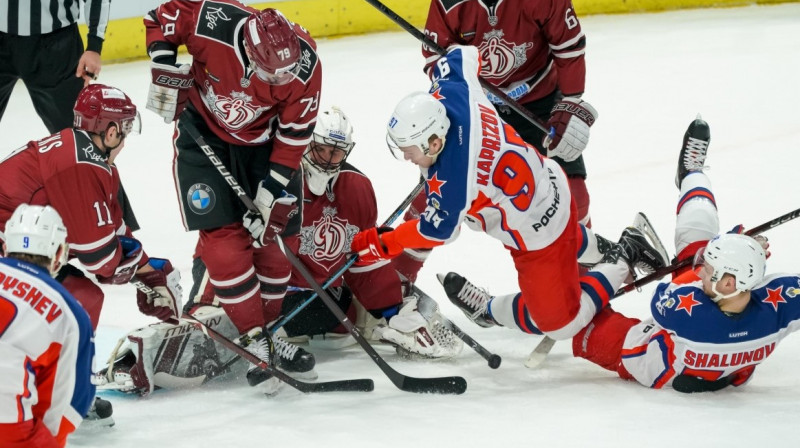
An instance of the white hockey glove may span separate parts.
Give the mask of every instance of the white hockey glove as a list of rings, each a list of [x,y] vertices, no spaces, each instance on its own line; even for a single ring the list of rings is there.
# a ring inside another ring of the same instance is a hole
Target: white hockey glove
[[[187,64],[176,66],[151,62],[151,70],[152,78],[147,101],[146,108],[156,113],[164,119],[165,123],[171,123],[178,117],[183,110],[188,97],[189,90],[193,85],[194,81],[190,71],[191,66]]]
[[[551,112],[551,116],[546,125],[550,132],[543,140],[543,145],[548,151],[548,157],[557,157],[568,162],[577,159],[586,147],[589,139],[590,128],[594,123],[598,113],[589,103],[576,97],[565,97],[555,105]]]
[[[180,272],[174,269],[168,259],[150,258],[149,264],[155,269],[145,273],[137,274],[136,279],[154,292],[148,294],[142,291],[141,285],[137,285],[137,303],[141,312],[146,315],[153,316],[163,321],[173,322],[177,323],[182,311],[181,299],[182,295],[182,288],[180,284]]]
[[[243,224],[254,240],[253,245],[257,247],[263,247],[274,241],[275,237],[283,232],[290,219],[298,213],[297,197],[281,189],[279,197],[275,197],[266,184],[283,185],[273,178],[271,171],[271,176],[260,184],[254,202],[258,209],[258,213],[250,211],[246,212],[243,218]]]

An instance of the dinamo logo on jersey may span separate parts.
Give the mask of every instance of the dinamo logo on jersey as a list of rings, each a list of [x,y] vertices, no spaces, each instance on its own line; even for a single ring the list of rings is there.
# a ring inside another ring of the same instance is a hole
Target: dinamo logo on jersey
[[[302,227],[300,231],[300,241],[299,254],[308,256],[312,260],[328,272],[335,266],[334,262],[348,252],[353,238],[359,229],[347,221],[336,216],[338,212],[335,207],[324,207],[322,216],[310,225]]]
[[[527,60],[526,50],[532,48],[533,44],[528,42],[518,45],[503,39],[504,34],[502,30],[494,30],[484,35],[484,41],[480,44],[478,48],[482,63],[480,73],[481,77],[488,79],[497,79],[501,80],[507,77],[518,67],[523,65]]]
[[[192,185],[188,191],[186,199],[188,206],[193,213],[200,215],[204,215],[210,212],[214,208],[216,201],[216,195],[211,187],[202,183],[199,183]]]
[[[254,121],[264,112],[270,109],[271,106],[260,107],[251,103],[252,97],[242,92],[232,92],[230,97],[215,94],[210,83],[207,80],[205,84],[207,92],[203,97],[204,102],[208,108],[214,115],[226,128],[234,131],[242,129]]]

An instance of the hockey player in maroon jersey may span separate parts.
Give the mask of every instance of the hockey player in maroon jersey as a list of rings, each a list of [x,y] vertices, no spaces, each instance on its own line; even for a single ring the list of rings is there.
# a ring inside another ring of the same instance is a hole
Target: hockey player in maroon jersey
[[[425,28],[426,35],[445,49],[453,45],[471,45],[478,48],[481,59],[480,76],[501,89],[546,124],[546,129],[555,128],[554,138],[546,140],[544,132],[513,111],[494,95],[487,94],[503,120],[514,128],[524,140],[533,145],[544,155],[554,158],[567,174],[569,186],[576,203],[579,222],[590,227],[589,196],[585,182],[587,173],[582,155],[589,138],[589,129],[597,116],[595,109],[581,98],[585,88],[586,66],[584,56],[586,39],[570,0],[432,0]],[[439,55],[423,45],[422,50],[426,69],[430,74]]]
[[[100,84],[92,84],[82,90],[76,102],[74,127],[26,145],[14,151],[0,162],[0,211],[0,223],[4,223],[19,204],[50,205],[58,211],[69,230],[70,253],[100,282],[107,284],[125,284],[135,275],[147,285],[160,291],[165,300],[152,302],[143,293],[137,293],[137,302],[142,313],[164,320],[177,319],[180,309],[179,272],[174,270],[168,260],[148,257],[123,221],[121,207],[117,199],[121,181],[113,161],[124,146],[128,135],[141,129],[136,107],[122,90]],[[61,271],[58,279],[78,300],[90,315],[93,327],[97,326],[103,301],[103,291],[78,269],[68,264]]]
[[[800,292],[800,276],[793,274],[764,274],[769,242],[762,236],[752,237],[740,234],[742,226],[720,235],[717,207],[709,178],[703,171],[710,139],[709,125],[699,117],[687,128],[674,181],[680,192],[677,210],[675,240],[678,261],[695,258],[693,265],[675,273],[672,279],[657,286],[650,303],[652,318],[643,320],[627,317],[608,306],[573,340],[573,353],[618,374],[622,378],[636,381],[644,386],[658,389],[669,387],[681,392],[715,391],[730,386],[741,386],[751,379],[756,367],[768,357],[784,337],[800,328],[800,302],[794,299]]]
[[[204,1],[172,1],[164,3],[144,17],[148,53],[152,60],[152,81],[147,108],[162,116],[166,122],[176,121],[174,173],[184,224],[187,230],[199,230],[202,261],[206,264],[215,295],[242,336],[239,342],[262,358],[271,357],[275,350],[264,328],[261,298],[283,298],[289,276],[288,266],[270,261],[285,257],[276,244],[269,244],[276,233],[294,234],[301,224],[298,209],[302,204],[302,177],[296,176],[304,150],[310,141],[316,118],[321,85],[321,66],[314,41],[303,28],[290,22],[275,9],[257,10],[232,0]],[[260,213],[248,213],[225,179],[192,137],[198,132],[256,205]],[[266,372],[254,367],[248,374],[248,383],[256,385],[269,379]],[[176,65],[178,45],[185,45],[192,58],[191,64]],[[270,387],[265,383],[262,388],[266,393]]]

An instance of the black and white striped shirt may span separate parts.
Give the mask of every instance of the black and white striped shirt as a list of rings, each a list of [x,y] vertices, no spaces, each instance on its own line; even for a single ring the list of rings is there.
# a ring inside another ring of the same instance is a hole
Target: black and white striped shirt
[[[0,0],[0,32],[20,36],[28,36],[46,34],[76,23],[80,16],[80,2],[84,0]],[[109,17],[111,0],[85,0],[85,6],[84,10],[85,20],[89,28],[87,50],[101,52]]]

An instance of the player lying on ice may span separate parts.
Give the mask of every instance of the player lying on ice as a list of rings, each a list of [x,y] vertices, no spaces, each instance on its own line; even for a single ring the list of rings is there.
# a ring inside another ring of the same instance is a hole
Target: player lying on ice
[[[694,258],[693,267],[676,272],[671,280],[658,285],[651,301],[652,317],[643,321],[625,316],[606,306],[573,340],[573,353],[617,373],[621,378],[635,380],[650,388],[670,387],[682,392],[715,391],[730,385],[739,386],[751,379],[755,367],[771,354],[780,340],[800,326],[800,303],[790,299],[800,292],[800,276],[777,274],[765,277],[766,239],[760,236],[754,238],[741,234],[741,225],[728,233],[720,234],[716,204],[709,180],[703,170],[710,138],[709,126],[700,117],[688,127],[681,151],[675,180],[680,192],[678,204],[675,240],[678,261]],[[476,322],[515,327],[516,323],[507,317],[501,297],[495,298],[451,272],[450,280],[461,278],[463,293],[454,283],[444,282],[450,298]],[[467,307],[458,295],[476,296]]]
[[[523,141],[512,127],[502,121],[482,90],[477,76],[479,64],[476,48],[455,46],[435,66],[431,93],[420,92],[409,95],[398,104],[388,125],[387,140],[394,153],[419,166],[426,181],[427,205],[420,218],[407,221],[396,228],[370,228],[355,236],[352,247],[359,255],[359,263],[369,264],[397,257],[409,248],[432,248],[456,240],[462,222],[501,241],[514,259],[522,292],[515,300],[532,311],[537,320],[525,323],[539,329],[555,339],[569,339],[588,324],[616,291],[611,285],[622,282],[630,274],[629,265],[639,265],[647,271],[666,265],[666,255],[657,251],[639,229],[629,228],[623,232],[620,245],[626,259],[609,259],[581,278],[576,254],[597,263],[603,257],[597,239],[577,222],[575,206],[563,171],[556,162],[540,155],[538,151]],[[564,137],[588,133],[588,125],[575,118]]]
[[[305,184],[302,226],[298,234],[284,239],[286,246],[294,251],[321,285],[346,263],[351,241],[358,231],[375,226],[378,212],[375,194],[370,179],[346,161],[354,146],[352,125],[342,109],[332,107],[319,113],[312,140],[302,159]],[[452,358],[460,353],[464,344],[434,317],[425,319],[417,309],[418,298],[412,297],[396,272],[395,263],[383,261],[363,266],[353,266],[327,289],[340,307],[360,328],[368,340],[393,344],[401,354],[427,358]],[[151,386],[170,387],[201,384],[210,376],[218,375],[229,354],[186,324],[179,326],[160,324],[131,332],[127,337],[131,344],[114,368],[117,379],[125,390],[147,392]],[[272,337],[276,351],[278,368],[303,379],[315,378],[313,355],[293,343],[306,343],[315,348],[342,348],[356,342],[318,298],[278,329],[273,327],[314,293],[298,273],[292,272],[289,291],[285,299],[263,300],[263,311],[273,330],[277,330]],[[225,314],[216,306],[214,293],[200,259],[196,257],[194,265],[195,286],[190,296],[198,302],[186,305],[189,311],[231,338],[238,335]],[[181,351],[160,349],[171,347],[188,347]]]

